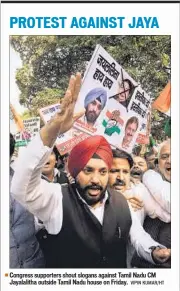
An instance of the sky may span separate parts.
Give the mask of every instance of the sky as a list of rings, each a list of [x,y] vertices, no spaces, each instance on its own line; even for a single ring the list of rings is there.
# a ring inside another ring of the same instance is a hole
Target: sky
[[[12,47],[10,47],[10,101],[12,105],[13,105],[18,113],[21,113],[27,109],[20,105],[19,100],[19,96],[20,92],[16,84],[15,80],[16,70],[21,67],[22,67],[22,63],[20,57],[18,53],[14,51]]]

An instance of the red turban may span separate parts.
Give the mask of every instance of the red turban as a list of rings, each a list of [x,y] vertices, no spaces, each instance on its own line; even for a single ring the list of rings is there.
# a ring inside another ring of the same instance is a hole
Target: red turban
[[[109,169],[111,168],[113,156],[112,157],[112,152],[111,148],[109,144],[103,136],[99,136],[97,135],[95,136],[91,136],[81,142],[74,147],[71,152],[68,159],[68,166],[71,176],[75,178],[79,173],[86,165],[95,153],[96,154],[106,163]]]

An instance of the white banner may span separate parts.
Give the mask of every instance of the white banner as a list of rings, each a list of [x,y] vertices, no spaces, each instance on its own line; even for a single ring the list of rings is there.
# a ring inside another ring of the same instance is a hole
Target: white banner
[[[15,134],[16,147],[24,146],[28,146],[27,145],[38,132],[39,132],[40,128],[40,118],[38,117],[32,117],[34,118],[24,119],[23,121],[24,127],[24,131],[19,132]]]
[[[147,118],[150,106],[150,98],[142,89],[114,59],[99,45],[97,45],[85,74],[78,101],[75,111],[77,111],[84,107],[86,111],[83,117],[78,120],[73,126],[89,134],[99,134],[104,136],[109,142],[113,146],[124,149],[125,151],[132,152],[133,145],[137,142],[141,143],[142,139],[138,138],[140,133],[142,137],[146,132]]]

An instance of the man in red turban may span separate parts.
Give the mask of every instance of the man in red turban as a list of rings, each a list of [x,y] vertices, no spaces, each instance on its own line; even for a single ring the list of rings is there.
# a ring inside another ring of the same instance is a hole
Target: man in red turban
[[[86,139],[75,146],[72,150],[69,157],[68,161],[68,165],[69,171],[72,177],[75,178],[76,184],[77,189],[82,198],[90,205],[92,205],[98,202],[104,198],[106,187],[107,189],[108,177],[108,173],[111,167],[112,163],[112,152],[111,148],[109,144],[104,137],[100,136],[91,136]]]
[[[42,221],[50,237],[50,241],[48,250],[45,255],[48,268],[126,268],[126,247],[132,222],[129,207],[125,198],[115,191],[107,188],[109,172],[112,161],[112,154],[110,146],[104,138],[100,136],[89,137],[84,141],[78,144],[72,151],[69,158],[69,170],[71,174],[75,179],[75,183],[63,185],[48,182],[41,179],[41,172],[44,165],[46,163],[52,147],[58,135],[68,131],[72,126],[74,121],[85,113],[74,115],[74,109],[81,85],[81,78],[79,73],[76,77],[72,76],[70,80],[68,89],[61,104],[61,110],[41,129],[39,134],[30,142],[23,155],[19,156],[16,166],[16,170],[12,182],[11,191],[17,200]]]
[[[111,148],[109,144],[103,136],[101,136],[95,135],[97,136],[93,136],[89,137],[81,142],[73,148],[70,154],[68,161],[68,165],[69,171],[73,178],[75,178],[93,156],[95,154],[106,163],[109,169],[111,168],[112,162],[112,152]]]

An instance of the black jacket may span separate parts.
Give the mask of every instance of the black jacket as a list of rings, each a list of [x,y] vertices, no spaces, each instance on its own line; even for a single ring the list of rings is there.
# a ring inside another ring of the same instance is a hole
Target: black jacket
[[[41,246],[44,252],[48,268],[126,268],[126,246],[130,228],[131,226],[131,217],[129,207],[126,200],[122,195],[115,191],[108,191],[109,195],[105,205],[103,225],[101,225],[97,218],[92,214],[88,207],[80,198],[72,185],[62,185],[63,203],[63,224],[60,233],[56,235],[50,235],[44,230],[41,231]]]

